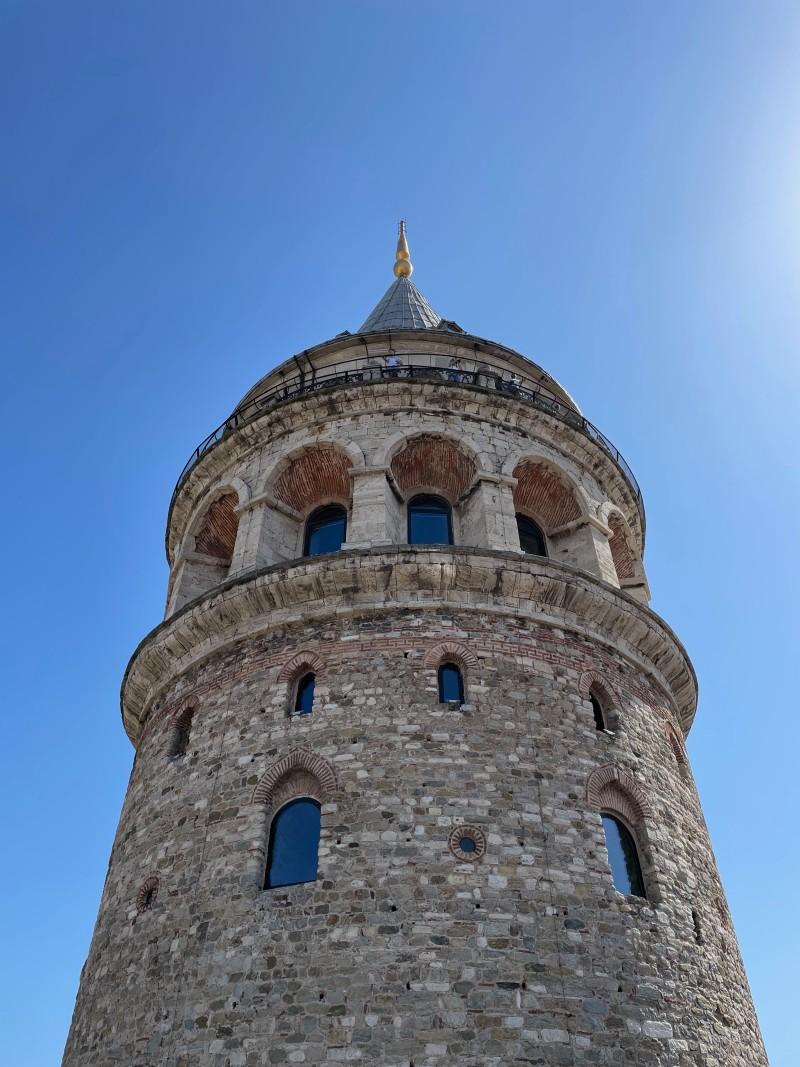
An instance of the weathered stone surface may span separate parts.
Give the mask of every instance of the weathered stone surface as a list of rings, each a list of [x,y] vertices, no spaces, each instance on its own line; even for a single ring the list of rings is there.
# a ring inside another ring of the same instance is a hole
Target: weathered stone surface
[[[190,473],[173,503],[169,533],[172,591],[166,620],[138,647],[123,683],[123,715],[137,752],[65,1054],[65,1067],[258,1067],[352,1063],[373,1067],[559,1067],[766,1067],[766,1057],[682,739],[694,712],[697,685],[687,656],[667,625],[644,606],[640,516],[627,482],[601,450],[545,415],[459,385],[400,381],[356,383],[290,403],[222,440]],[[311,796],[323,805],[317,882],[269,891],[262,889],[271,819],[296,796]],[[436,482],[451,446],[426,447],[436,433],[458,442],[452,469],[441,472],[442,491],[456,505],[456,548],[411,548],[402,544],[407,496]],[[548,501],[551,560],[523,556],[514,542],[515,478],[524,463],[557,466],[566,481],[547,480],[523,499]],[[604,806],[627,817],[640,851],[648,899],[621,896],[613,887],[600,815]],[[313,507],[349,493],[350,535],[342,553],[297,561],[304,518]],[[229,568],[223,574],[191,544],[213,501],[236,492],[239,522]],[[466,689],[464,705],[438,704],[437,667],[445,658],[460,665]],[[310,669],[317,677],[312,715],[289,716],[297,677]],[[450,838],[471,827],[482,844],[477,858],[459,852]],[[434,348],[444,358],[469,346],[437,333]],[[609,730],[596,729],[591,693],[602,693]],[[399,353],[421,341],[393,337]]]

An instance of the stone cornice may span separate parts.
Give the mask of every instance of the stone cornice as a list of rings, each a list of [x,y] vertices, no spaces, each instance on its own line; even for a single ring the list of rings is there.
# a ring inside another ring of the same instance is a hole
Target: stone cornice
[[[192,602],[155,628],[140,644],[131,658],[122,683],[121,701],[124,726],[135,745],[153,703],[166,686],[190,668],[237,641],[274,628],[333,616],[360,615],[394,610],[455,608],[517,616],[542,625],[564,628],[615,649],[645,672],[673,703],[685,732],[690,728],[696,708],[697,682],[691,662],[674,633],[656,614],[625,593],[573,567],[553,561],[502,552],[453,547],[424,548],[398,547],[355,549],[309,559],[301,559],[243,573]]]

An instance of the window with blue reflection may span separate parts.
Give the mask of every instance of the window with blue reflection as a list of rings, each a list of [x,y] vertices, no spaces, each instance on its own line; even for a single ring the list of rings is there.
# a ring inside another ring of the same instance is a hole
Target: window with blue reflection
[[[310,715],[313,709],[313,705],[315,686],[315,675],[312,673],[306,673],[298,682],[294,706],[294,714]]]
[[[273,821],[270,836],[265,882],[266,889],[315,881],[317,877],[321,816],[319,803],[309,798],[301,798],[288,803],[278,812]]]
[[[453,702],[464,703],[464,691],[462,675],[458,667],[451,663],[445,663],[438,668],[438,679],[439,703]]]
[[[452,519],[450,506],[444,498],[430,494],[419,494],[408,503],[408,544],[453,544]]]
[[[613,882],[616,889],[623,894],[646,898],[643,878],[636,845],[632,835],[625,825],[615,817],[604,813],[602,819]]]
[[[543,531],[535,521],[521,514],[516,514],[516,520],[519,534],[520,546],[523,552],[539,556],[547,556],[546,540]]]
[[[340,550],[345,540],[347,519],[346,509],[339,505],[326,505],[315,510],[309,517],[306,523],[304,545],[304,556],[311,556]]]

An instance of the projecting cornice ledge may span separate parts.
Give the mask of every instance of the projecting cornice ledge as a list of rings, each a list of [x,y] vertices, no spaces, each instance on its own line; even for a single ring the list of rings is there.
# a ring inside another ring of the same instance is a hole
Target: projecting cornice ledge
[[[154,629],[139,645],[126,669],[121,695],[123,723],[135,745],[154,701],[171,681],[212,654],[251,635],[316,618],[411,608],[435,609],[441,607],[471,609],[525,618],[538,623],[567,629],[613,647],[650,676],[673,703],[685,733],[689,730],[696,710],[697,682],[691,662],[674,633],[657,615],[625,593],[573,567],[550,560],[466,547],[399,547],[353,550],[280,564],[241,574],[192,602]]]

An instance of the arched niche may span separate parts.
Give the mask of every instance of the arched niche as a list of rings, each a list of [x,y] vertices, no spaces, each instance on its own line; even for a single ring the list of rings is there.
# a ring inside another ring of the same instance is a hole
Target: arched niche
[[[415,540],[410,533],[413,527],[413,509],[422,502],[434,509],[438,507],[449,512],[450,537],[436,536],[430,543],[481,543],[466,536],[469,527],[470,509],[468,499],[469,491],[475,482],[478,468],[475,458],[460,446],[446,437],[432,434],[420,434],[396,444],[389,465],[392,480],[404,505],[395,520],[395,540],[401,544]],[[446,528],[449,523],[443,522],[442,529]]]
[[[603,509],[606,525],[610,532],[608,544],[618,585],[641,602],[647,604],[649,600],[649,591],[640,554],[628,522],[619,510],[612,506]]]
[[[513,493],[516,512],[535,521],[548,537],[558,529],[580,518],[582,511],[574,488],[565,475],[550,464],[542,460],[531,458],[520,461],[512,472],[516,482]]]
[[[262,496],[256,564],[265,564],[298,558],[306,554],[316,554],[308,550],[307,523],[326,509],[340,513],[343,545],[352,510],[352,471],[354,463],[352,452],[331,442],[319,442],[291,452],[275,465],[266,483]]]
[[[226,580],[232,570],[239,534],[241,505],[247,497],[245,484],[238,480],[219,486],[201,502],[190,521],[183,545],[172,569],[167,614],[173,613]]]

